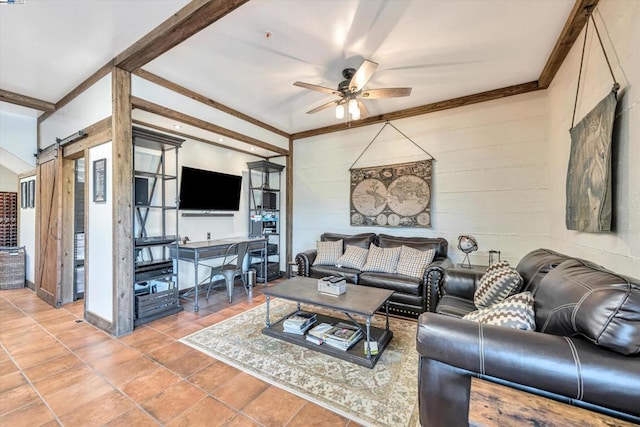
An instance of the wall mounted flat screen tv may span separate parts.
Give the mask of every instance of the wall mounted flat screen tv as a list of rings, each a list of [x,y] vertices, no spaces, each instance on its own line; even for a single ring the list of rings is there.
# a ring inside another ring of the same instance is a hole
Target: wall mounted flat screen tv
[[[179,203],[179,209],[184,210],[207,210],[238,211],[240,200],[242,180],[241,176],[234,175],[182,166],[181,173]]]

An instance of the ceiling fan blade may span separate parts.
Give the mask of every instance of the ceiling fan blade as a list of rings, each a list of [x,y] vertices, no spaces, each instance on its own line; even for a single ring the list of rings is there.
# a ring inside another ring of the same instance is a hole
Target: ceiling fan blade
[[[358,99],[357,101],[358,103],[358,107],[360,111],[360,118],[364,118],[369,116],[370,114],[366,106],[362,101],[363,100]]]
[[[327,103],[313,109],[307,112],[306,114],[312,114],[323,110],[331,107],[334,105],[340,104],[341,102],[341,100],[337,100],[335,101],[331,101]]]
[[[362,90],[363,88],[370,79],[378,66],[378,64],[371,61],[365,60],[355,73],[351,79],[349,85],[349,90],[354,93]]]
[[[370,99],[376,99],[397,97],[401,97],[410,96],[412,88],[381,88],[379,89],[374,89],[363,91],[361,95],[363,98]]]
[[[320,86],[302,82],[297,81],[292,85],[316,91],[330,94],[334,94],[340,96],[340,92],[339,92],[334,89],[332,89]]]

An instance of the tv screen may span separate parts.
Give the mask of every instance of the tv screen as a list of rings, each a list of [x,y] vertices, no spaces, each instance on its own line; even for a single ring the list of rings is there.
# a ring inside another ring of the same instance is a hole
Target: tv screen
[[[208,210],[239,211],[242,177],[239,176],[182,166],[180,186],[179,205],[179,209],[184,210]]]

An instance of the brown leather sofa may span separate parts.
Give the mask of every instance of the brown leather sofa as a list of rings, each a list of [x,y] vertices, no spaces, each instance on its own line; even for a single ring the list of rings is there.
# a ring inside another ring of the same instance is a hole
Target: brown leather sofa
[[[419,394],[420,418],[423,426],[467,426],[471,377],[478,377],[640,424],[640,280],[614,273],[590,262],[574,258],[546,249],[537,249],[526,255],[516,268],[524,280],[523,290],[530,290],[535,298],[536,332],[475,323],[458,317],[474,309],[473,294],[480,275],[460,269],[446,271],[441,291],[442,296],[434,313],[424,313],[418,319],[417,348],[420,355],[419,372]]]
[[[343,251],[348,244],[368,249],[371,243],[383,248],[398,247],[404,245],[423,251],[431,249],[435,249],[435,256],[433,261],[427,268],[421,279],[403,275],[372,272],[363,272],[355,269],[325,265],[313,266],[317,253],[315,249],[302,252],[296,255],[295,259],[298,269],[298,275],[308,277],[319,278],[330,275],[343,276],[350,283],[393,290],[394,292],[389,301],[389,312],[395,314],[407,317],[416,317],[423,312],[435,309],[436,299],[431,297],[437,295],[445,269],[453,265],[447,256],[448,246],[447,240],[443,238],[397,237],[385,234],[365,233],[354,235],[350,235],[331,233],[325,233],[320,236],[320,241],[332,241],[343,240]]]

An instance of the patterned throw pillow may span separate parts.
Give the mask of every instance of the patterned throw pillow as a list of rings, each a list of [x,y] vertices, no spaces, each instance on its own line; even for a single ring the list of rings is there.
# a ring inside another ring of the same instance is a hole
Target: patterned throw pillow
[[[490,266],[480,280],[478,287],[475,292],[474,297],[474,303],[477,308],[485,308],[502,301],[506,298],[518,292],[523,284],[523,280],[519,273],[514,268],[510,267],[507,261],[503,261]]]
[[[343,249],[343,239],[333,241],[317,241],[317,255],[313,263],[314,266],[319,265],[335,265],[338,258],[342,255]]]
[[[368,255],[368,249],[357,247],[358,246],[347,245],[345,251],[343,255],[339,257],[335,264],[337,267],[341,267],[350,268],[361,270],[365,263],[367,259]]]
[[[401,249],[401,247],[389,248],[380,248],[371,243],[367,259],[362,271],[390,273],[395,273],[396,271]]]
[[[422,251],[402,245],[397,268],[397,273],[418,278],[422,278],[427,267],[433,260],[435,253],[433,249],[430,249],[426,251]]]
[[[534,331],[536,327],[535,322],[534,299],[531,293],[527,291],[509,297],[503,301],[496,304],[490,307],[481,309],[467,314],[462,318],[472,321],[484,324],[501,326],[525,330],[530,330]]]

